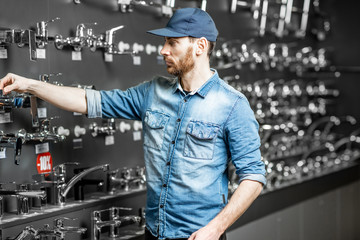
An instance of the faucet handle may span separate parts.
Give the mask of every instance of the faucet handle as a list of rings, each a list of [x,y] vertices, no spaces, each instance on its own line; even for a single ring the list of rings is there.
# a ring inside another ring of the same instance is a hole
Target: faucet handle
[[[65,162],[67,163],[63,163],[53,167],[54,175],[57,176],[65,175],[66,173],[66,166],[72,165],[76,165],[76,166],[80,164],[79,162]]]
[[[77,218],[61,217],[57,218],[55,218],[54,221],[54,226],[58,228],[60,228],[64,227],[64,221],[66,220],[70,220],[74,221],[78,219]]]
[[[56,76],[54,77],[60,76],[63,74],[61,73],[57,73],[55,74],[51,73],[49,74],[43,74],[39,75],[39,80],[45,82],[49,82],[50,77]]]

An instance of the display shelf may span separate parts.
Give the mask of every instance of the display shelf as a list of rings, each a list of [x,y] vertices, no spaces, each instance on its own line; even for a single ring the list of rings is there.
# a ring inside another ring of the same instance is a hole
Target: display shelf
[[[141,189],[134,189],[127,191],[120,191],[110,195],[102,192],[96,192],[85,196],[85,200],[80,201],[76,201],[68,198],[64,206],[51,205],[47,205],[39,209],[31,209],[29,214],[19,215],[14,214],[16,213],[5,213],[3,217],[0,220],[0,229],[7,228],[15,226],[22,224],[31,224],[31,223],[42,219],[55,217],[88,208],[94,207],[100,205],[106,205],[113,202],[114,203],[118,202],[121,200],[131,197],[137,197],[137,195],[142,195],[146,191],[146,187]]]

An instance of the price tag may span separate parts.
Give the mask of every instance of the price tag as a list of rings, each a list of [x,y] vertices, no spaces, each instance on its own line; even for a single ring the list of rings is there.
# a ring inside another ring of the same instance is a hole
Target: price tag
[[[11,121],[11,114],[9,113],[0,113],[0,123],[10,123]]]
[[[82,138],[75,138],[77,139],[73,139],[73,148],[75,149],[79,149],[83,148],[83,143]]]
[[[6,157],[6,148],[0,148],[0,159],[5,159]]]
[[[36,50],[36,54],[38,59],[46,59],[46,49],[41,49],[37,48]]]
[[[82,59],[82,55],[80,51],[72,51],[72,60],[75,61],[81,61]]]
[[[104,52],[104,56],[105,62],[113,62],[113,54],[105,53]]]
[[[136,65],[141,65],[141,57],[139,56],[133,56],[133,64]]]
[[[35,154],[39,154],[47,152],[49,152],[49,144],[47,141],[46,143],[38,144],[35,145]]]
[[[7,49],[3,48],[0,48],[0,59],[7,59],[8,58]]]
[[[37,111],[38,117],[41,118],[47,118],[47,108],[38,108]]]
[[[141,131],[134,131],[133,134],[133,141],[140,141],[141,139]]]
[[[111,145],[113,145],[115,142],[114,136],[113,135],[109,135],[105,137],[105,144],[106,146]]]
[[[37,156],[37,160],[36,165],[38,173],[47,173],[52,171],[53,162],[52,161],[52,157],[50,153],[48,152],[44,152],[46,153],[42,153]]]

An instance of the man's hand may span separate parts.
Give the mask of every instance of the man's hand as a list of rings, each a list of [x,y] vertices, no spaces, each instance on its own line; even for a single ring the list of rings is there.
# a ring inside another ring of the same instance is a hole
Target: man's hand
[[[28,79],[25,78],[11,73],[10,73],[0,80],[0,89],[3,90],[3,94],[5,95],[11,92],[12,91],[21,92],[19,93],[24,92],[27,90],[28,86]]]
[[[218,240],[221,236],[246,210],[257,197],[260,193],[262,189],[262,183],[257,181],[249,180],[244,179],[240,184],[232,196],[230,200],[223,210],[213,219],[204,227],[193,233],[188,240]]]
[[[222,233],[220,232],[215,228],[211,227],[208,225],[204,227],[195,232],[190,236],[188,240],[219,240],[220,236],[221,238]]]

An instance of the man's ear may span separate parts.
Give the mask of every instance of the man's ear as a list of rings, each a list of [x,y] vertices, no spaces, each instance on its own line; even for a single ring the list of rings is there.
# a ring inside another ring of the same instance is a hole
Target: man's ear
[[[206,38],[202,37],[198,39],[197,38],[196,45],[196,55],[198,56],[204,53],[208,54],[207,53],[208,46],[208,42]]]

